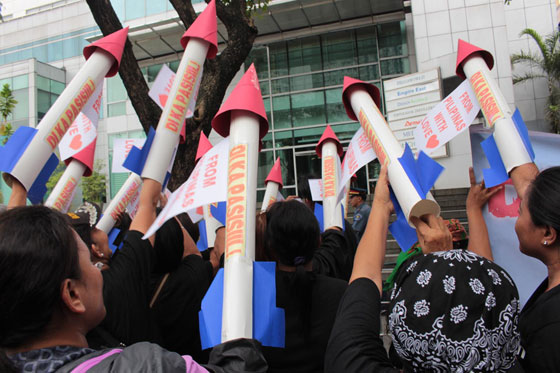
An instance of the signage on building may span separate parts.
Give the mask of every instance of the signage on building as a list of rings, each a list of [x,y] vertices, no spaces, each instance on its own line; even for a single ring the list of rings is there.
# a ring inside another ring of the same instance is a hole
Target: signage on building
[[[442,100],[443,89],[441,82],[439,69],[434,69],[429,71],[411,74],[392,79],[384,82],[384,90],[385,104],[388,124],[399,142],[404,147],[406,142],[416,154],[418,150],[414,140],[414,130],[420,123],[428,112],[438,104]],[[431,153],[431,157],[436,158],[448,156],[448,147],[446,145]]]

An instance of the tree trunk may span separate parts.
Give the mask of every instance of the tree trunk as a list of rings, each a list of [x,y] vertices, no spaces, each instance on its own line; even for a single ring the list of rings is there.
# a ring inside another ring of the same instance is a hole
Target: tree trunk
[[[227,87],[247,57],[251,49],[258,32],[251,17],[247,15],[245,0],[231,0],[226,7],[220,0],[216,0],[217,15],[227,29],[228,37],[225,49],[214,59],[205,61],[203,76],[197,100],[194,116],[186,121],[186,142],[179,146],[169,185],[169,190],[174,190],[186,180],[194,167],[194,160],[201,130],[208,136],[211,129],[211,121],[217,112],[223,100]],[[130,100],[146,133],[150,126],[156,127],[162,111],[148,95],[148,88],[132,50],[131,42],[127,40],[120,67],[119,72],[127,91]],[[123,28],[109,0],[86,0],[96,22],[104,36]],[[190,27],[196,16],[190,0],[170,0],[186,28]]]

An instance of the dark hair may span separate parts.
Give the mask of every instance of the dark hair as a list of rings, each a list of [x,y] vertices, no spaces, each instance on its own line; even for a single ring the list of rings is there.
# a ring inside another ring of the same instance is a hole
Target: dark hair
[[[312,201],[312,196],[309,184],[309,179],[318,179],[322,178],[318,175],[313,173],[311,173],[306,175],[298,177],[298,196],[303,199],[307,199],[311,201]]]
[[[187,231],[195,243],[199,240],[200,236],[200,234],[199,229],[197,224],[194,224],[187,213],[183,213],[176,216],[179,221],[181,224]]]
[[[543,170],[534,180],[528,190],[527,195],[527,203],[529,212],[533,223],[537,226],[547,226],[553,228],[560,234],[560,165]]]
[[[266,212],[261,212],[259,211],[256,216],[256,227],[255,231],[256,235],[255,242],[255,261],[277,261],[272,252],[265,249],[265,239],[266,229],[267,225]]]
[[[55,311],[60,305],[60,294],[61,284],[66,278],[80,279],[80,272],[77,241],[73,230],[64,214],[44,206],[29,206],[16,208],[0,214],[0,295],[3,303],[0,309],[0,348],[14,348],[30,341],[41,333],[51,320]],[[1,359],[0,367],[5,368],[5,359]]]
[[[89,251],[91,252],[92,248],[92,244],[93,242],[91,237],[92,227],[88,224],[80,224],[78,225],[73,225],[72,227],[84,242],[86,245]]]
[[[320,231],[318,223],[313,213],[302,203],[298,201],[293,200],[274,203],[268,210],[266,214],[267,224],[265,238],[265,249],[269,254],[270,257],[275,257],[279,263],[291,266],[295,266],[306,263],[313,257],[313,253],[318,247],[320,243]]]

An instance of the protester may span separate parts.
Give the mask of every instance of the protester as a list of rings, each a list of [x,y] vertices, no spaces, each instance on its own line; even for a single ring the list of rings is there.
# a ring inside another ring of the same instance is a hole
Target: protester
[[[366,200],[366,190],[361,188],[354,187],[350,189],[349,196],[349,201],[351,206],[355,209],[354,212],[352,227],[358,237],[358,241],[360,240],[365,230],[370,212],[371,208],[367,205]]]
[[[452,236],[441,219],[429,214],[421,219],[413,219],[424,254],[410,258],[400,269],[391,296],[389,324],[396,350],[406,371],[458,371],[469,372],[504,371],[513,366],[519,343],[517,328],[518,302],[517,290],[510,277],[497,265],[475,254],[452,248]],[[325,372],[390,372],[395,371],[388,358],[379,335],[380,324],[379,315],[382,278],[381,271],[384,259],[389,218],[393,208],[389,195],[387,169],[383,167],[375,190],[373,206],[363,238],[358,248],[349,287],[342,298],[327,350],[325,364]]]
[[[268,258],[272,258],[277,262],[276,285],[276,306],[284,309],[286,326],[285,348],[263,347],[263,352],[269,366],[269,372],[323,372],[325,351],[340,299],[347,285],[344,281],[313,273],[312,268],[314,253],[318,248],[320,240],[319,226],[311,211],[298,201],[274,202],[266,213],[264,241],[264,250]],[[260,218],[261,223],[257,224],[262,226],[264,218]]]
[[[5,372],[17,371],[66,372],[74,371],[103,372],[137,371],[150,372],[200,372],[207,371],[189,357],[167,351],[156,345],[148,343],[137,343],[123,349],[117,349],[96,351],[88,347],[86,333],[93,328],[104,318],[106,311],[103,300],[103,278],[100,271],[91,263],[89,250],[69,224],[65,215],[44,206],[16,207],[0,216],[0,295],[4,303],[0,310],[0,346],[1,350],[0,371]],[[266,371],[266,364],[259,352],[259,345],[257,341],[241,339],[220,345],[212,351],[210,371],[220,372],[231,371]],[[142,189],[138,213],[131,225],[131,233],[144,234],[155,217],[155,206],[161,185],[157,182],[147,179]],[[16,182],[13,187],[14,192],[20,195],[26,193],[22,185]],[[151,247],[154,238],[145,241]]]
[[[315,251],[313,259],[313,271],[318,274],[322,274],[331,277],[341,279],[347,281],[350,277],[351,272],[358,241],[349,221],[345,220],[344,227],[325,227],[324,231],[321,235],[321,243],[319,249]],[[289,196],[287,200],[298,198],[312,211],[314,211],[314,206],[308,181],[310,177],[305,176],[298,179],[298,190],[299,196]]]

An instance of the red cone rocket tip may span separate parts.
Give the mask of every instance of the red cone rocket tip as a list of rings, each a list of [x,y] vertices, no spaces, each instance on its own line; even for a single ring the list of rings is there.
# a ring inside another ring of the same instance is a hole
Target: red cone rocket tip
[[[87,177],[92,175],[94,162],[95,151],[96,143],[96,139],[87,146],[79,152],[64,161],[67,166],[68,166],[70,162],[74,159],[79,161],[85,165],[86,169],[83,176]]]
[[[209,49],[207,54],[207,58],[212,59],[217,55],[217,21],[215,0],[212,0],[207,6],[202,13],[201,12],[195,20],[183,35],[180,41],[183,48],[185,48],[190,38],[198,38],[206,41],[210,44]]]
[[[270,181],[278,183],[281,189],[283,186],[283,182],[282,177],[281,166],[279,156],[276,160],[267,177],[265,180],[265,184]]]
[[[494,67],[494,61],[493,57],[491,53],[467,42],[459,38],[458,42],[458,46],[456,66],[456,75],[464,79],[466,78],[463,69],[463,64],[471,55],[477,54],[482,57],[490,70]]]
[[[195,162],[199,160],[206,152],[212,148],[212,144],[209,141],[205,134],[201,131],[196,155],[195,160]]]
[[[323,143],[328,140],[332,140],[336,143],[338,156],[339,155],[341,157],[343,153],[343,148],[339,140],[330,126],[328,124],[320,139],[315,149],[318,156],[321,157],[322,155],[321,151]]]
[[[381,103],[380,98],[380,93],[378,88],[374,85],[364,82],[360,80],[345,76],[344,79],[342,95],[342,100],[347,114],[349,118],[355,121],[358,120],[353,110],[347,93],[348,88],[354,85],[362,85],[367,92],[368,92],[379,109]]]
[[[127,39],[128,31],[129,27],[126,27],[102,38],[83,48],[83,54],[87,61],[97,48],[103,49],[114,57],[116,61],[115,61],[106,75],[106,77],[113,77],[118,71],[120,64],[125,43]]]

